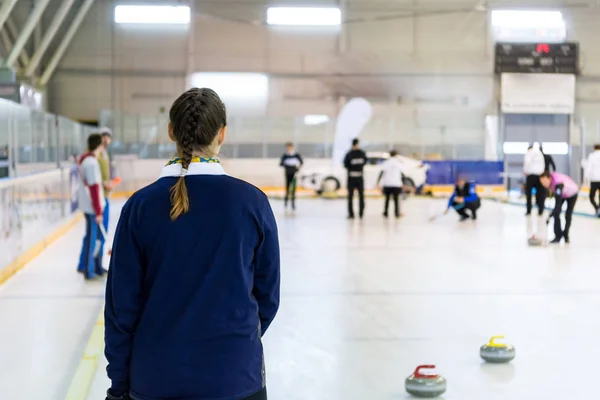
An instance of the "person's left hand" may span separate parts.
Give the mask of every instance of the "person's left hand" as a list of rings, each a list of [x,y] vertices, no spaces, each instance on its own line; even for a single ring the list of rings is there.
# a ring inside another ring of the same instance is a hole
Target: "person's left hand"
[[[464,203],[464,198],[460,197],[457,197],[455,200],[456,202],[460,204]]]

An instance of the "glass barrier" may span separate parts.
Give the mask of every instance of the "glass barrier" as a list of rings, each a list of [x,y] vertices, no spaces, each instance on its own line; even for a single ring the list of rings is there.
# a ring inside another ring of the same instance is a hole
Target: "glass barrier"
[[[420,113],[409,116],[373,116],[361,134],[362,146],[367,151],[387,151],[391,148],[396,148],[404,155],[416,158],[456,159],[481,160],[485,155],[485,139],[484,114],[476,111],[453,114],[436,112]],[[222,158],[279,158],[286,142],[293,142],[299,152],[307,158],[330,158],[335,134],[336,120],[330,120],[319,123],[307,123],[303,117],[231,117],[228,122],[228,131],[226,143],[221,152]],[[100,113],[100,124],[112,128],[114,135],[112,154],[134,154],[142,158],[168,158],[174,154],[176,148],[167,136],[168,114],[162,114],[151,116],[127,114],[105,110]]]
[[[25,251],[40,241],[52,232],[77,207],[72,207],[70,183],[71,171],[70,167],[65,167],[20,178],[0,179],[0,269],[8,264]]]

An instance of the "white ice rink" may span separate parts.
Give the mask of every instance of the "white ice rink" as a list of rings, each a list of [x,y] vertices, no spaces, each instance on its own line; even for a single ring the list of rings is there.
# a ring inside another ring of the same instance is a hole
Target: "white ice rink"
[[[285,215],[281,201],[272,203],[279,221],[282,255],[282,294],[280,311],[265,339],[269,398],[275,400],[393,400],[410,398],[404,391],[404,379],[420,364],[435,364],[449,382],[445,400],[598,399],[596,384],[600,331],[600,220],[574,217],[570,247],[527,248],[524,208],[484,201],[478,221],[459,224],[454,214],[429,224],[428,216],[444,209],[444,201],[412,198],[404,204],[405,218],[399,221],[381,218],[381,200],[368,200],[365,221],[345,221],[345,201],[301,200],[296,216]],[[81,223],[0,288],[0,399],[63,400],[103,302],[103,282],[86,284],[75,271],[83,228]],[[485,365],[479,357],[479,347],[492,336],[501,334],[517,348],[517,358],[508,365]],[[102,399],[108,384],[102,365],[93,383],[89,399]]]

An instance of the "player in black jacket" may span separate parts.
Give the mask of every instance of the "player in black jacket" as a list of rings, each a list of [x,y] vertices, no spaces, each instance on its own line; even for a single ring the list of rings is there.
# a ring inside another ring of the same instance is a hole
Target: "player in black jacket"
[[[285,172],[286,191],[284,203],[286,208],[290,198],[291,200],[291,205],[293,210],[295,210],[296,176],[297,172],[303,164],[303,159],[294,149],[294,145],[291,143],[286,143],[286,152],[281,156],[280,166],[284,168]]]
[[[347,186],[348,190],[348,219],[354,219],[353,199],[355,190],[358,190],[359,198],[359,217],[363,219],[365,205],[364,198],[364,181],[363,170],[367,160],[366,153],[359,148],[359,139],[354,139],[352,142],[352,148],[346,155],[344,161],[344,165],[348,172],[348,182]]]
[[[544,153],[543,148],[540,144],[539,150],[542,152],[543,156],[544,154],[545,170],[547,172],[556,172],[557,170],[556,165],[552,156],[548,154]]]

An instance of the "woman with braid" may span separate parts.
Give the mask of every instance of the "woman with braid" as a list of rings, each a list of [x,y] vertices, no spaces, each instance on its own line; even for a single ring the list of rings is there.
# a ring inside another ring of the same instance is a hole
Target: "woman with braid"
[[[109,363],[107,371],[112,384],[106,399],[158,400],[163,399],[212,400],[267,400],[262,340],[279,307],[280,261],[277,227],[270,205],[264,193],[250,184],[226,175],[216,156],[226,137],[226,110],[218,95],[213,90],[193,88],[181,95],[171,106],[168,136],[176,143],[178,155],[166,165],[157,181],[134,194],[124,206],[115,235],[106,293],[105,320],[105,354]]]

